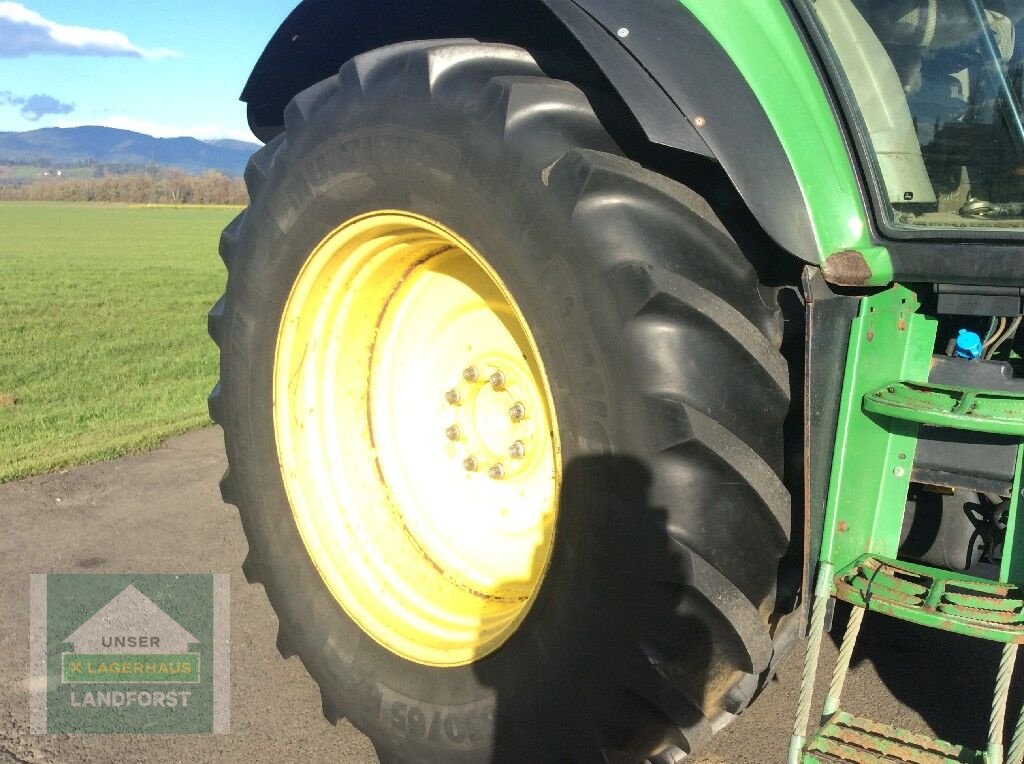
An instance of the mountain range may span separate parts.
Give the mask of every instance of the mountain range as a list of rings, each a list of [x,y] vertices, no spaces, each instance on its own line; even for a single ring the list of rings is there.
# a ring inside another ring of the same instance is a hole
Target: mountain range
[[[7,162],[29,163],[42,161],[57,165],[91,160],[101,164],[136,165],[158,165],[175,168],[191,173],[215,170],[234,175],[241,175],[251,154],[260,148],[260,144],[228,139],[204,141],[189,137],[159,138],[131,131],[97,126],[46,128],[23,132],[0,132],[0,164]]]

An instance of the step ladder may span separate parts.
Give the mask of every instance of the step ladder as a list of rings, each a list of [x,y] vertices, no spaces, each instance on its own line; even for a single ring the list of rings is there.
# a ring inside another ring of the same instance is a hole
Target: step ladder
[[[1024,519],[1018,522],[1024,454],[1024,395],[928,383],[937,323],[917,312],[919,305],[915,293],[898,286],[863,300],[859,316],[853,321],[822,539],[810,617],[808,644],[788,764],[960,764],[1024,764],[1024,708],[1017,716],[1008,752],[1003,750],[1009,690],[1019,644],[1024,640]],[[977,751],[853,715],[841,709],[841,699],[854,648],[866,610],[925,626],[1004,644],[994,687],[986,749]],[[1011,436],[1019,440],[999,580],[985,579],[896,559],[920,425]],[[815,681],[828,604],[832,597],[853,606],[816,731],[808,734]]]

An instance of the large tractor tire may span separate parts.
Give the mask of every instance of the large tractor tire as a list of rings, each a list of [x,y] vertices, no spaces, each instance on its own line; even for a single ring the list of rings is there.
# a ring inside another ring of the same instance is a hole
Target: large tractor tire
[[[252,204],[224,233],[221,250],[229,272],[227,292],[210,313],[210,331],[221,350],[221,379],[210,398],[211,415],[224,429],[230,468],[221,485],[225,501],[238,505],[251,550],[244,566],[250,580],[262,583],[279,619],[281,653],[298,655],[320,686],[328,720],[346,717],[370,737],[384,762],[677,761],[750,700],[773,660],[778,565],[790,535],[790,500],[780,478],[789,394],[777,303],[706,203],[689,190],[625,159],[576,85],[548,78],[523,49],[469,41],[432,41],[397,45],[358,56],[333,77],[297,95],[285,111],[286,131],[255,155],[245,175]]]

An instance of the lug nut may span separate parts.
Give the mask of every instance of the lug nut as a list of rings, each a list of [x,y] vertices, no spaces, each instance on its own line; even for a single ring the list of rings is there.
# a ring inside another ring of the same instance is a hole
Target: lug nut
[[[501,390],[505,388],[506,382],[506,376],[501,370],[495,372],[489,377],[489,381],[492,387],[496,390]]]
[[[525,406],[520,402],[516,402],[508,411],[510,417],[513,422],[518,422],[525,418],[526,414]]]
[[[526,453],[525,445],[521,441],[517,441],[511,445],[509,449],[509,455],[515,459],[520,459],[524,457]]]
[[[504,467],[500,462],[490,467],[487,474],[491,479],[498,480],[502,479],[505,475],[505,471]]]
[[[474,366],[470,366],[463,370],[462,375],[463,379],[468,382],[472,383],[477,381],[479,377],[479,373],[478,369]]]
[[[466,471],[473,472],[477,471],[478,467],[478,461],[476,457],[471,456],[466,458],[463,462],[463,466]]]
[[[457,441],[461,438],[461,433],[459,427],[454,425],[448,427],[445,431],[446,436],[449,440],[453,441]]]
[[[449,390],[445,393],[445,399],[447,403],[451,405],[455,405],[459,404],[461,400],[461,396],[458,390],[453,388]]]

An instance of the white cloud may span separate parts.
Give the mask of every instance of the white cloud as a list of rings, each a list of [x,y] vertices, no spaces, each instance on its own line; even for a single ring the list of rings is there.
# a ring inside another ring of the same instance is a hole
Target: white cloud
[[[56,126],[61,127],[75,127],[85,124],[127,130],[162,138],[179,137],[192,137],[201,140],[232,139],[258,143],[254,135],[247,129],[237,129],[211,123],[186,126],[176,126],[125,116],[113,116],[86,123],[67,120],[59,121]]]
[[[153,59],[180,57],[180,53],[165,48],[147,49],[134,44],[121,32],[60,24],[49,20],[18,2],[0,2],[0,58],[18,58],[35,54],[105,56],[117,56]]]

